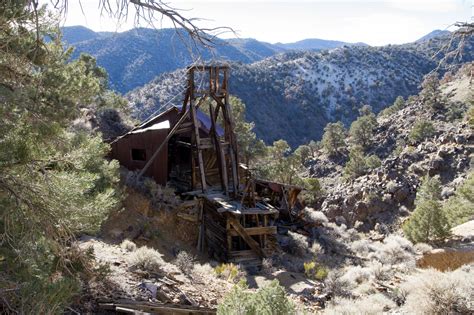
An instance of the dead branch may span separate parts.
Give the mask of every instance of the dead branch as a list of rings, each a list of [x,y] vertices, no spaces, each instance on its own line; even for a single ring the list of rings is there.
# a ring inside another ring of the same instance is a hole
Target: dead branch
[[[449,42],[442,46],[432,57],[433,58],[439,55],[444,53],[444,56],[440,60],[437,67],[434,71],[438,71],[441,66],[447,63],[448,60],[452,60],[461,59],[463,55],[463,51],[467,42],[470,37],[474,35],[474,23],[464,22],[457,22],[453,25],[459,28],[451,34]]]
[[[201,47],[210,48],[214,46],[216,36],[223,33],[228,32],[235,33],[233,29],[226,26],[211,28],[198,27],[196,23],[203,20],[198,18],[190,18],[186,17],[181,14],[183,10],[172,7],[161,0],[98,0],[98,5],[101,12],[117,19],[118,22],[125,20],[129,15],[130,4],[135,8],[136,12],[134,17],[136,27],[142,21],[154,28],[160,28],[164,18],[170,21],[173,25],[180,39],[187,45],[188,43],[179,30],[182,30],[190,36],[191,41],[195,48]],[[50,3],[63,15],[67,13],[68,5],[69,0],[50,0]]]

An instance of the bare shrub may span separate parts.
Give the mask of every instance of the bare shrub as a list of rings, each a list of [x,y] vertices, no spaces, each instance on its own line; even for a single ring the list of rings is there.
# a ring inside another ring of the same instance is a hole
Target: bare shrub
[[[291,272],[304,272],[304,265],[305,261],[303,258],[290,255],[285,255],[281,257],[280,262],[284,269]]]
[[[192,272],[194,276],[197,276],[201,278],[211,277],[215,277],[215,275],[214,268],[208,263],[206,263],[202,265],[198,263],[197,263],[193,265],[193,267]]]
[[[406,302],[403,309],[409,313],[426,314],[470,314],[474,313],[474,266],[470,265],[454,271],[445,273],[432,269],[421,272],[410,277],[401,287],[402,292],[406,297]]]
[[[164,187],[158,184],[153,180],[149,178],[145,177],[138,177],[138,171],[134,172],[130,171],[126,174],[125,181],[126,185],[133,188],[147,196],[150,200],[152,205],[157,209],[161,209],[170,210],[180,203],[180,199],[176,195],[174,190],[168,186]]]
[[[132,252],[136,250],[137,248],[136,244],[133,242],[127,239],[125,239],[120,245],[121,248],[127,251]]]
[[[370,258],[374,258],[381,262],[385,264],[393,265],[403,263],[414,263],[414,251],[412,243],[406,239],[400,236],[394,235],[390,235],[378,246],[376,246],[376,251],[368,256]]]
[[[180,251],[174,261],[174,263],[183,273],[190,274],[193,269],[194,265],[195,257],[185,251]]]
[[[309,253],[313,256],[317,256],[318,255],[322,252],[322,248],[320,244],[316,242],[313,242],[313,243],[309,249],[308,248]]]
[[[307,237],[304,236],[300,234],[289,231],[288,234],[289,238],[289,242],[287,247],[286,248],[287,252],[294,255],[299,256],[303,256],[307,253],[308,249],[308,242]]]
[[[343,274],[342,270],[331,270],[328,275],[324,282],[324,289],[325,293],[331,294],[334,296],[347,297],[351,297],[352,295],[349,289],[351,287],[351,283],[346,280],[342,278]]]
[[[304,211],[303,214],[306,221],[314,225],[323,225],[327,223],[328,223],[328,219],[324,213],[320,211],[315,211],[314,209],[306,207],[303,211]]]
[[[358,265],[354,266],[351,266],[347,267],[344,274],[341,279],[346,282],[349,283],[355,283],[360,284],[369,280],[371,276],[371,273],[369,268],[365,268]]]
[[[164,264],[161,254],[154,249],[144,246],[135,250],[130,256],[128,261],[130,266],[136,268],[141,269],[147,271],[158,271],[160,267]]]
[[[261,269],[263,273],[269,275],[276,271],[276,269],[274,266],[273,259],[271,258],[264,258],[262,261],[262,267]]]
[[[397,306],[396,304],[382,294],[378,293],[379,294],[370,295],[361,299],[346,299],[348,298],[336,299],[324,312],[324,314],[381,314]]]
[[[352,251],[356,256],[363,257],[367,257],[371,251],[372,253],[373,249],[372,242],[366,239],[361,239],[363,240],[357,240],[351,243],[350,247]]]
[[[378,280],[384,281],[385,280],[389,280],[393,275],[394,270],[390,266],[386,265],[384,265],[378,261],[371,261],[367,263],[366,268],[368,268],[375,279]]]
[[[434,248],[428,244],[424,243],[418,243],[414,245],[414,251],[418,254],[424,254],[429,252]]]

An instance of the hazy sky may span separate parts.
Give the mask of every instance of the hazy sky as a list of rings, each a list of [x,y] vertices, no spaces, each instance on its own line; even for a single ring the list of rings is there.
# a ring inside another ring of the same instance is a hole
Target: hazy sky
[[[188,10],[181,13],[188,17],[198,17],[204,19],[199,25],[208,27],[227,26],[233,27],[241,38],[250,37],[269,42],[292,42],[307,38],[317,38],[338,40],[350,42],[363,42],[373,45],[397,44],[413,41],[435,29],[445,29],[457,21],[471,21],[473,13],[473,0],[382,0],[378,1],[348,0],[323,0],[272,1],[230,0],[211,1],[201,0],[194,1],[176,0],[164,0],[174,7]],[[97,31],[123,31],[134,27],[133,17],[120,24],[112,17],[101,15],[98,9],[98,0],[80,0],[85,14],[80,11],[79,0],[70,0],[68,12],[63,25],[82,25]],[[164,22],[163,27],[171,26]],[[114,4],[116,0],[109,0]]]

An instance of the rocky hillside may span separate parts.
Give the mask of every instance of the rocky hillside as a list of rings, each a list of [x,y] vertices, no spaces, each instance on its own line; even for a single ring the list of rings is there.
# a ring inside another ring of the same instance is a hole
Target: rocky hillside
[[[97,60],[98,64],[104,67],[109,74],[111,87],[123,93],[146,83],[160,74],[188,66],[194,60],[199,56],[198,52],[191,43],[187,34],[181,31],[179,35],[172,29],[152,29],[140,28],[120,33],[104,32],[95,32],[83,26],[62,27],[63,41],[75,47],[75,58],[81,53],[87,53],[93,55]],[[315,39],[309,39],[294,43],[282,44],[284,43],[272,44],[249,38],[238,39],[215,40],[215,48],[211,51],[200,49],[201,59],[206,60],[226,60],[247,63],[255,62],[282,52],[295,49],[300,50],[314,49],[318,50],[340,47],[353,44],[338,41]],[[183,37],[186,44],[181,41]]]
[[[188,66],[199,56],[204,60],[229,60],[247,63],[253,62],[275,54],[282,51],[283,49],[272,45],[254,40],[227,41],[216,38],[215,49],[209,50],[201,48],[197,50],[186,33],[182,32],[177,33],[174,29],[154,29],[140,28],[120,33],[97,33],[82,27],[77,27],[73,29],[66,27],[63,31],[64,41],[75,47],[73,58],[77,58],[81,53],[88,53],[96,58],[98,64],[106,69],[109,75],[111,87],[116,90],[123,93],[148,82],[156,76],[162,73],[171,71]]]
[[[231,63],[232,71],[230,81],[231,93],[242,99],[247,107],[247,119],[255,122],[257,135],[268,143],[284,138],[293,146],[319,139],[327,122],[341,120],[347,125],[357,117],[359,108],[364,104],[370,104],[376,113],[392,104],[396,97],[400,95],[406,97],[418,93],[420,83],[424,75],[436,68],[443,54],[439,54],[432,58],[451,38],[447,36],[422,42],[395,46],[374,47],[348,46],[327,51],[293,52],[281,54],[250,64]],[[141,88],[132,91],[128,95],[135,116],[142,119],[159,110],[170,102],[179,103],[185,79],[183,70],[179,70],[168,74],[161,75]],[[473,39],[465,45],[462,60],[449,60],[451,64],[473,60]]]
[[[321,205],[321,209],[331,219],[366,230],[374,228],[374,224],[390,226],[397,226],[409,213],[413,209],[416,192],[423,176],[427,174],[431,176],[439,175],[443,188],[441,195],[445,199],[452,196],[457,188],[466,180],[474,150],[474,133],[472,127],[463,116],[473,99],[472,79],[470,75],[474,65],[467,65],[454,77],[449,77],[440,89],[445,98],[442,102],[442,106],[430,107],[428,97],[422,94],[407,101],[405,107],[388,114],[379,115],[373,143],[367,151],[366,155],[375,155],[381,159],[381,165],[364,175],[348,180],[343,177],[344,167],[347,162],[347,152],[337,159],[328,158],[321,150],[310,163],[309,172],[311,176],[320,179],[327,193]],[[426,126],[423,138],[414,132],[422,125]],[[350,144],[352,140],[348,139],[346,143]]]
[[[368,46],[364,43],[350,43],[339,41],[319,39],[315,38],[310,39],[306,39],[299,41],[291,43],[279,43],[275,44],[276,46],[291,50],[317,50],[332,49],[345,46],[350,46],[354,45],[363,46]]]

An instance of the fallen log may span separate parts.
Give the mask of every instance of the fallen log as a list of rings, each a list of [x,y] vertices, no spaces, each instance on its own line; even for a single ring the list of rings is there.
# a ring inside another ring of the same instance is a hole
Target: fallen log
[[[108,303],[99,303],[99,308],[106,310],[115,310],[116,312],[138,314],[145,314],[143,313],[155,314],[172,315],[176,314],[199,315],[209,315],[216,314],[216,310],[214,309],[203,307],[189,305],[167,304],[163,304],[147,302],[136,301],[130,300],[119,300],[114,302]]]

